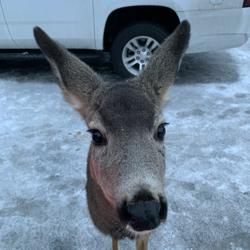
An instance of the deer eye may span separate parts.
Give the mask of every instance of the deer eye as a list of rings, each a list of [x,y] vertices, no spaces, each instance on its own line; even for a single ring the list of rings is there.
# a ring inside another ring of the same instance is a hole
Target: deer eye
[[[169,124],[167,123],[163,123],[159,125],[157,131],[156,136],[159,141],[163,141],[164,139],[164,138],[166,131],[165,126]]]
[[[94,144],[94,145],[99,146],[105,145],[107,143],[106,139],[99,130],[95,129],[91,129],[87,131],[90,132],[92,135],[92,140]]]

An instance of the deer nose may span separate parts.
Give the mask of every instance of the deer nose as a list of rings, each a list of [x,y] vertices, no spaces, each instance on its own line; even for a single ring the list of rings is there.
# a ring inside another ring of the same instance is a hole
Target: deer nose
[[[131,202],[127,202],[125,201],[122,206],[120,214],[122,219],[130,226],[131,226],[133,230],[140,232],[143,231],[152,230],[159,226],[160,222],[166,219],[167,211],[167,203],[164,198],[160,196],[158,201],[152,198],[153,199],[139,199],[138,201],[138,195],[137,198]]]
[[[136,231],[140,231],[151,230],[155,229],[160,223],[160,203],[156,201],[138,201],[134,203],[128,203],[126,207],[127,216],[129,225]]]

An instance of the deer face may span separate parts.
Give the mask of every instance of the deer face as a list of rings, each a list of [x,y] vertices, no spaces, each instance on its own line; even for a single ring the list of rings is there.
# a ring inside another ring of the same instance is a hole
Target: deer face
[[[85,64],[49,37],[39,28],[35,28],[34,33],[38,44],[50,63],[54,72],[59,80],[59,84],[67,101],[78,111],[85,120],[92,137],[88,161],[90,178],[98,185],[109,204],[117,211],[120,221],[132,232],[142,232],[155,229],[166,218],[167,212],[167,205],[164,193],[165,159],[164,139],[166,123],[161,113],[165,102],[165,98],[168,88],[174,81],[179,63],[188,45],[190,29],[188,22],[183,22],[171,36],[165,41],[152,58],[143,73],[136,78],[118,83],[105,83]]]
[[[127,82],[111,87],[98,99],[102,100],[96,108],[93,119],[89,123],[89,127],[93,137],[89,155],[89,163],[91,176],[101,188],[107,200],[115,207],[119,210],[120,217],[122,221],[129,224],[134,230],[139,231],[150,230],[156,227],[166,216],[166,205],[163,192],[165,170],[164,147],[165,122],[159,111],[152,100],[137,86],[132,82]],[[138,223],[137,212],[142,217]],[[144,207],[149,207],[143,212]]]

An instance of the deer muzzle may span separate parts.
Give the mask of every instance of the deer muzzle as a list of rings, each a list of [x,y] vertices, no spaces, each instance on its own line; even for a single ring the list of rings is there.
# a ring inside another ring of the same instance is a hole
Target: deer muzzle
[[[130,202],[124,201],[122,206],[120,210],[120,215],[121,219],[127,223],[134,231],[138,232],[149,231],[154,229],[158,227],[162,221],[166,220],[167,212],[167,203],[165,199],[161,196],[159,196],[159,200],[154,199],[151,195],[151,199],[147,198],[150,196],[142,196],[138,197]]]

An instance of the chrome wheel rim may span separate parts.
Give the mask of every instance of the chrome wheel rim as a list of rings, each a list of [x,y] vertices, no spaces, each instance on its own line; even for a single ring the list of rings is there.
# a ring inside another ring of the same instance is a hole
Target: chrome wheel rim
[[[160,45],[158,41],[151,37],[147,36],[139,36],[133,38],[127,42],[123,49],[122,54],[122,60],[125,67],[131,74],[136,76],[137,75],[144,69],[152,55],[159,46]]]

